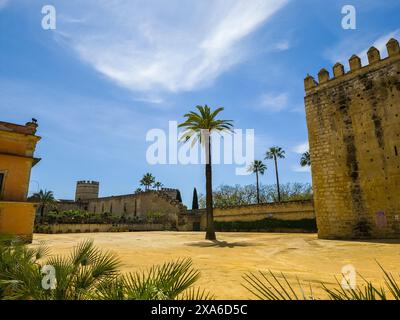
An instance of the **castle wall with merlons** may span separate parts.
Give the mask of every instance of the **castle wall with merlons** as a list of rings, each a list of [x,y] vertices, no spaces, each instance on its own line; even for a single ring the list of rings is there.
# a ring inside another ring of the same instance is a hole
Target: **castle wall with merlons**
[[[388,57],[381,60],[380,52],[374,47],[368,51],[368,65],[362,67],[360,58],[356,56],[349,58],[350,71],[345,73],[343,65],[335,64],[332,79],[327,70],[323,69],[318,74],[318,82],[309,75],[305,80],[306,95],[305,102],[309,138],[314,196],[314,201],[319,237],[328,239],[337,238],[347,239],[358,238],[400,238],[400,51],[398,42],[392,38],[387,45]]]

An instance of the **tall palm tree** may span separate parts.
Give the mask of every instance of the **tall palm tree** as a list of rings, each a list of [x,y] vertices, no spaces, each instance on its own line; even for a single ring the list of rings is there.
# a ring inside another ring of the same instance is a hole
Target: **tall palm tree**
[[[277,146],[273,146],[266,152],[265,159],[273,159],[275,164],[275,169],[277,185],[278,201],[279,202],[281,201],[280,188],[279,183],[278,166],[277,159],[284,159],[285,157],[285,152],[282,148]]]
[[[39,203],[40,211],[40,223],[44,223],[44,213],[47,206],[55,202],[55,200],[54,195],[52,191],[42,190],[38,192],[33,194],[31,198],[34,201]]]
[[[145,190],[147,191],[153,185],[155,181],[155,177],[150,173],[146,173],[140,181],[140,185],[144,186]]]
[[[204,106],[195,106],[198,112],[192,111],[183,116],[187,119],[178,126],[186,130],[183,135],[183,139],[187,142],[193,137],[192,145],[194,145],[197,141],[203,145],[205,149],[206,161],[205,169],[206,183],[206,201],[207,223],[206,240],[216,240],[213,216],[212,182],[212,170],[211,147],[211,135],[214,131],[220,133],[225,131],[229,132],[233,132],[233,125],[232,120],[227,120],[217,119],[218,114],[224,110],[224,108],[218,108],[213,111],[206,105]]]
[[[155,182],[153,186],[155,186],[153,187],[157,189],[155,190],[159,190],[157,191],[162,190],[160,189],[164,186],[163,185],[161,182],[157,181],[158,182]]]
[[[303,153],[301,158],[300,160],[300,164],[302,167],[311,166],[311,163],[310,154],[308,150],[307,152]]]
[[[256,183],[257,197],[257,201],[258,205],[260,203],[259,188],[259,174],[263,175],[267,169],[267,167],[262,161],[258,160],[254,160],[252,164],[250,166],[248,170],[248,171],[256,174]]]

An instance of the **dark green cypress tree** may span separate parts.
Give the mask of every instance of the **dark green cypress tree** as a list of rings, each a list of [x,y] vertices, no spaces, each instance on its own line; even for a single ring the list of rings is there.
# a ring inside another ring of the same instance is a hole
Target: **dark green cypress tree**
[[[180,190],[177,190],[176,200],[177,200],[181,203],[182,203],[182,199],[181,195]]]
[[[199,209],[199,204],[198,199],[197,190],[198,189],[194,188],[193,193],[192,209],[192,210],[196,210]]]

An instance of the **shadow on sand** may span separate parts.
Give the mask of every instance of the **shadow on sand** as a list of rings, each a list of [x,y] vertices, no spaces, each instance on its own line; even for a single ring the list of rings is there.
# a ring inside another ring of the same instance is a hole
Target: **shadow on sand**
[[[205,247],[203,248],[210,247],[228,248],[241,247],[248,247],[255,246],[259,245],[257,243],[245,242],[231,242],[215,240],[213,241],[208,241],[204,240],[204,241],[195,242],[186,244],[187,246],[198,247]]]
[[[324,242],[329,242],[333,241],[344,242],[349,243],[349,245],[359,245],[360,243],[379,244],[400,244],[400,239],[361,239],[357,238],[351,239],[347,239],[334,238],[330,239],[316,239],[317,241]]]

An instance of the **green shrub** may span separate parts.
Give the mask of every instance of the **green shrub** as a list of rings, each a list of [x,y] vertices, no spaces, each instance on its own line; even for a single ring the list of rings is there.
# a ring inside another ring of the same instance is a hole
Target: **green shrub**
[[[310,232],[317,232],[316,219],[287,220],[281,220],[269,218],[264,219],[256,221],[248,221],[226,222],[215,222],[215,227],[217,231],[260,231],[258,230],[267,231],[273,231],[281,229],[301,229]]]

